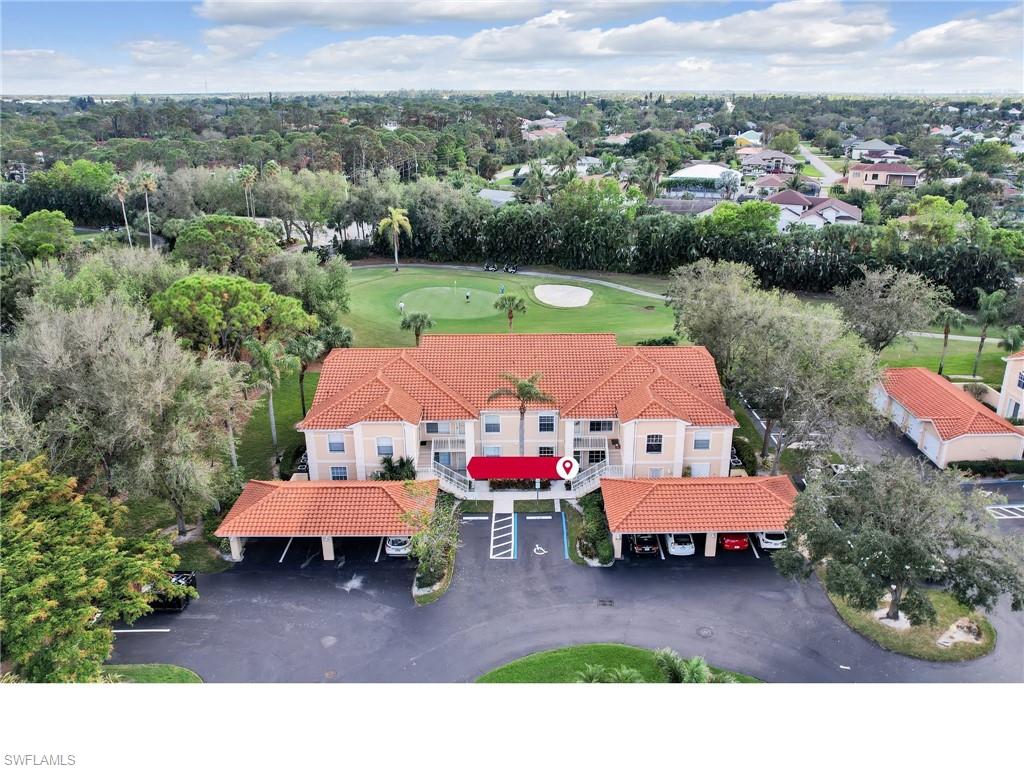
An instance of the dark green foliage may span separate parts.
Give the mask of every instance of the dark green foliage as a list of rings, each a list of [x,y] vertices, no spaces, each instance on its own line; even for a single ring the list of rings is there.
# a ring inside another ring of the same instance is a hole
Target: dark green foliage
[[[400,457],[397,459],[391,456],[386,456],[381,459],[381,469],[373,474],[373,479],[383,481],[403,481],[416,479],[416,468],[413,460],[409,457]]]
[[[983,460],[950,462],[949,467],[958,469],[965,472],[982,477],[1003,477],[1009,474],[1024,474],[1024,460],[1013,460],[989,459]]]
[[[535,490],[535,481],[527,479],[500,479],[488,481],[490,490]],[[549,490],[551,485],[551,480],[541,480],[541,490]]]
[[[755,475],[758,469],[757,448],[742,436],[734,433],[732,443],[738,457],[742,463],[745,470],[749,475]]]
[[[614,558],[614,551],[606,516],[604,511],[603,498],[600,491],[595,491],[583,497],[580,502],[583,512],[583,520],[579,533],[577,544],[581,555],[589,559],[596,559],[603,564],[611,563]]]
[[[678,337],[671,335],[668,336],[658,337],[641,340],[637,342],[637,346],[676,346],[678,343]]]

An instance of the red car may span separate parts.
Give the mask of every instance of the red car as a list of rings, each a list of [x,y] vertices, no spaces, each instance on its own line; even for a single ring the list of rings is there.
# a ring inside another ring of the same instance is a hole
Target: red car
[[[747,550],[749,547],[749,539],[747,534],[739,533],[727,533],[719,535],[719,542],[724,550]]]

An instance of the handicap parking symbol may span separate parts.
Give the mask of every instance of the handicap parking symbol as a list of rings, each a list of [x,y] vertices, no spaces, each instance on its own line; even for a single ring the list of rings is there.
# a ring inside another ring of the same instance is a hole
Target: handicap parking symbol
[[[536,544],[533,549],[533,554],[538,555],[543,555],[547,554],[547,550],[542,547],[538,544]]]

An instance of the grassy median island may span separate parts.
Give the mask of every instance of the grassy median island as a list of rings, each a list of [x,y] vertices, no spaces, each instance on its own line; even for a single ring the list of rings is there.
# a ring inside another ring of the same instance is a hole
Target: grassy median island
[[[158,663],[142,664],[105,665],[104,670],[108,673],[118,678],[118,682],[127,683],[203,683],[202,678],[192,670],[175,665]]]
[[[476,679],[480,683],[575,683],[579,672],[587,665],[599,665],[607,668],[628,667],[637,670],[646,683],[664,683],[666,679],[658,667],[652,650],[620,644],[583,644],[531,654],[490,671]],[[751,676],[712,667],[714,674],[729,673],[737,682],[746,683],[762,682]]]
[[[922,625],[903,630],[894,629],[882,624],[868,612],[857,610],[849,606],[843,598],[827,593],[841,618],[854,630],[887,650],[904,655],[930,661],[962,661],[981,657],[991,652],[995,648],[996,633],[989,621],[982,615],[963,606],[949,593],[938,590],[931,590],[928,595],[938,613],[935,625]],[[959,618],[968,617],[975,622],[981,631],[981,643],[957,642],[947,647],[938,646],[936,642]]]

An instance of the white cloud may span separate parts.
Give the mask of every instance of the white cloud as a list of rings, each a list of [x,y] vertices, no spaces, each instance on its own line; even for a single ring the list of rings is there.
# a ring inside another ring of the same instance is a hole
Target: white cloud
[[[982,52],[986,53],[997,52],[1020,55],[1022,47],[1022,25],[1024,21],[1024,8],[1017,6],[980,18],[963,18],[953,20],[917,31],[895,46],[894,53],[913,57],[946,58],[965,56]]]
[[[266,43],[288,30],[284,29],[277,29],[248,25],[227,25],[209,29],[203,32],[203,40],[206,44],[209,51],[213,56],[227,60],[235,60],[249,57],[255,53]]]
[[[86,68],[85,64],[77,59],[52,49],[11,49],[2,52],[2,73],[5,81],[38,80],[49,80],[67,77],[76,71]]]
[[[143,67],[179,67],[193,58],[193,51],[186,45],[177,41],[147,39],[128,42],[125,47],[129,52],[134,63]]]
[[[438,54],[449,53],[445,58],[449,63],[455,59],[455,50],[459,39],[453,36],[429,36],[402,35],[391,37],[370,37],[365,39],[333,43],[310,51],[303,66],[310,68],[337,68],[342,70],[341,74],[347,74],[352,70],[400,70],[427,66]]]

